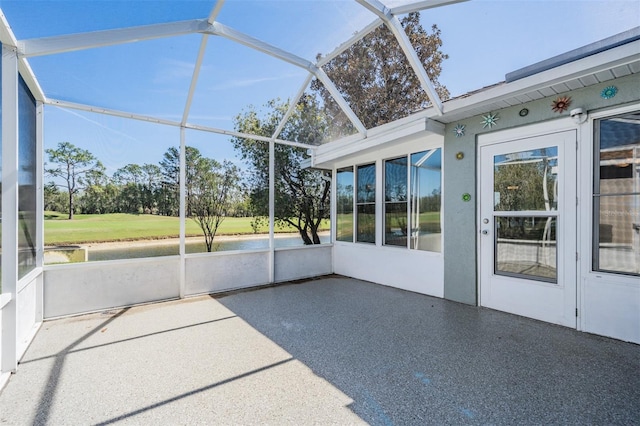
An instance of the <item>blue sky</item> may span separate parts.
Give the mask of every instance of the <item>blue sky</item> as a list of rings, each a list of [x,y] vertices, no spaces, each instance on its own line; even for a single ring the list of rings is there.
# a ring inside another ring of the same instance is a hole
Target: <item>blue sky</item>
[[[434,22],[442,31],[443,49],[450,57],[444,64],[440,80],[455,96],[501,81],[506,73],[640,25],[640,3],[636,0],[474,0],[421,13],[423,25],[428,29]],[[180,121],[201,37],[189,35],[29,59],[32,67],[48,97],[165,118]],[[233,117],[249,105],[261,106],[274,97],[285,99],[295,95],[306,76],[303,70],[217,37],[210,38],[189,122],[227,129],[233,129]],[[217,21],[310,60],[318,53],[328,53],[341,42],[373,20],[373,16],[352,0],[227,0]],[[207,0],[130,0],[124,1],[0,0],[0,5],[18,39],[24,39],[207,17],[215,2]],[[45,111],[45,145],[51,147],[62,141],[68,141],[89,150],[102,160],[111,172],[128,163],[157,163],[166,149],[179,143],[179,131],[174,128],[49,107]],[[210,157],[235,159],[227,137],[190,131],[186,141]],[[392,6],[406,1],[387,1]]]

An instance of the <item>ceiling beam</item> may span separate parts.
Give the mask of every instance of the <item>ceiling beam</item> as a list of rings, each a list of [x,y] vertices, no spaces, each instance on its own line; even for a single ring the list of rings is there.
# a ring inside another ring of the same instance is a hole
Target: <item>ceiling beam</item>
[[[132,113],[88,105],[50,98],[46,100],[45,104],[48,105],[71,109],[88,112],[107,115],[122,118],[131,119],[176,127],[180,127],[181,122],[170,120],[162,119],[150,116]]]
[[[205,32],[212,35],[216,35],[230,40],[278,59],[304,69],[310,72],[314,72],[316,67],[313,63],[305,59],[279,48],[240,32],[218,22],[214,22]]]
[[[187,123],[197,84],[202,64],[204,57],[209,36],[208,34],[203,34],[202,37],[190,85],[185,106],[183,113],[182,122],[183,125]],[[210,24],[212,24],[221,10],[225,0],[218,0],[212,10],[207,21]]]
[[[362,39],[383,24],[383,20],[377,18],[360,31],[356,32],[352,37],[343,43],[338,46],[335,50],[328,54],[320,58],[316,64],[319,68],[324,65],[348,49],[353,45]]]
[[[363,137],[366,137],[367,129],[348,104],[333,82],[321,68],[318,69],[315,75],[329,92],[352,123]]]
[[[22,57],[42,56],[101,47],[147,40],[204,32],[210,25],[207,19],[197,19],[175,22],[117,29],[33,39],[18,41],[17,45],[19,53]]]
[[[307,87],[310,84],[314,74],[309,73],[307,77],[301,86],[295,97],[290,101],[289,107],[283,117],[280,121],[277,127],[272,136],[272,139],[276,139],[282,131],[287,122],[293,113],[299,101],[303,95]]]
[[[179,127],[242,138],[256,140],[264,142],[269,142],[273,138],[232,131],[189,123],[183,124],[177,121],[158,118],[150,116],[93,106],[54,99],[46,99],[45,104],[53,106],[106,115],[122,118],[165,125],[175,127]],[[317,149],[316,145],[307,144],[291,141],[276,139],[275,142],[280,144],[300,147],[308,149]]]
[[[19,58],[18,65],[19,72],[22,77],[37,101],[45,102],[46,98],[43,91],[36,78],[28,62],[25,58]],[[9,24],[2,10],[0,8],[0,41],[3,45],[13,47],[17,50],[17,45],[18,41],[13,33]]]
[[[276,143],[284,145],[308,149],[317,149],[317,146],[303,143],[278,139],[273,139],[270,137],[261,136],[247,133],[231,131],[188,123],[183,127],[190,129],[226,135],[245,139],[249,139],[267,143],[273,141]]]
[[[442,103],[427,73],[400,22],[390,9],[378,0],[355,0],[364,7],[377,15],[384,22],[395,37],[404,53],[410,65],[416,74],[423,90],[425,91],[433,107],[435,108],[439,115],[443,115],[443,108]]]
[[[5,16],[0,8],[0,43],[6,46],[10,46],[17,47],[17,41]]]
[[[362,135],[366,135],[366,129],[365,127],[333,83],[323,70],[311,62],[305,59],[247,35],[217,22],[216,22],[205,32],[223,37],[296,66],[304,69],[313,74],[316,78],[322,82],[342,110]]]

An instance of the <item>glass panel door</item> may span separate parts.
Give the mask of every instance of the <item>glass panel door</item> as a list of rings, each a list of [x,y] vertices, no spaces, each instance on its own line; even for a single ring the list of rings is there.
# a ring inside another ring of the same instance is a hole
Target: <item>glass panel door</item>
[[[571,327],[576,327],[575,309],[576,305],[576,170],[575,131],[570,131],[514,140],[509,140],[510,131],[506,131],[503,139],[490,144],[483,144],[483,137],[479,139],[480,145],[480,303],[484,306]]]

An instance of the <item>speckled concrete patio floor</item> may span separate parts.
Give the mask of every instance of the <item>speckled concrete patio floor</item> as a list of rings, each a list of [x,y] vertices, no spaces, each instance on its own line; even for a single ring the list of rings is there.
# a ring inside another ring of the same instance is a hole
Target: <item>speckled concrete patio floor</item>
[[[54,425],[115,424],[230,424],[377,424],[381,425],[466,424],[632,424],[640,422],[640,346],[617,341],[482,308],[472,307],[347,278],[332,276],[314,280],[213,297],[204,296],[45,322],[14,375],[0,395],[0,424],[50,424]]]

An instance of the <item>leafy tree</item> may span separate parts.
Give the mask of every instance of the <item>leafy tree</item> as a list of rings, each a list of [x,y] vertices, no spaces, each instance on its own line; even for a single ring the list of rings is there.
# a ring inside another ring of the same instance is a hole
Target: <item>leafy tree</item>
[[[48,182],[44,187],[44,210],[47,211],[65,212],[68,213],[66,209],[68,208],[68,194],[65,192],[61,192],[57,185],[53,182]]]
[[[164,155],[160,162],[160,166],[162,175],[162,214],[176,216],[179,212],[179,197],[180,175],[179,163],[180,150],[176,147],[170,147]],[[186,215],[191,217],[190,202],[193,191],[191,183],[195,181],[193,178],[196,172],[196,164],[201,155],[198,149],[187,145],[185,154],[186,156],[186,203],[187,210]]]
[[[90,173],[104,172],[104,166],[89,151],[77,147],[69,142],[60,142],[56,149],[48,149],[45,151],[49,157],[49,161],[58,167],[50,168],[45,170],[48,175],[64,180],[64,184],[57,185],[66,188],[68,195],[68,202],[69,220],[73,219],[74,209],[74,201],[75,197],[85,186],[85,177]]]
[[[87,173],[85,188],[80,197],[78,203],[82,212],[88,214],[98,214],[118,212],[118,198],[119,192],[117,186],[114,184],[112,179],[102,172],[96,173]]]
[[[546,148],[525,153],[520,153],[501,158],[494,167],[494,193],[496,194],[495,209],[501,211],[525,211],[529,210],[548,211],[557,209],[557,177],[552,170],[558,165],[554,153],[548,153]],[[502,220],[501,235],[513,238],[520,238],[527,234],[544,233],[551,231],[551,218],[546,219],[523,218],[514,218]]]
[[[305,244],[320,244],[318,230],[322,220],[329,217],[329,209],[330,181],[325,172],[302,168],[300,164],[306,157],[306,149],[276,144],[275,151],[275,222],[281,225],[288,224],[296,228]],[[268,170],[269,158],[269,144],[259,141],[236,137],[232,139],[233,145],[250,167],[250,197],[256,216],[268,216],[269,176]],[[284,139],[308,142],[320,140],[327,127],[326,118],[313,97],[304,96],[285,126],[280,136]],[[267,103],[267,110],[263,118],[253,107],[238,115],[234,124],[237,131],[271,137],[288,108],[288,104],[273,100]]]
[[[420,83],[393,34],[386,26],[382,25],[323,66],[324,70],[334,83],[356,114],[367,128],[375,127],[406,116],[429,105],[429,100]],[[420,16],[418,12],[409,14],[401,20],[401,24],[435,88],[441,99],[446,99],[450,96],[448,90],[438,82],[443,61],[449,57],[440,50],[442,44],[440,29],[434,24],[429,34],[420,23]],[[353,126],[318,79],[312,82],[311,89],[321,96],[331,121],[343,135],[353,133]]]
[[[128,213],[140,213],[141,209],[142,199],[141,189],[143,177],[143,169],[137,164],[127,164],[114,172],[113,179],[119,187],[120,191],[118,198],[118,203],[120,211]]]
[[[161,168],[157,165],[153,164],[145,164],[141,166],[143,175],[141,199],[142,203],[143,212],[148,213],[152,213],[157,210],[157,207],[159,203],[158,197],[160,193],[160,186],[162,178]]]
[[[190,186],[192,190],[189,204],[190,216],[200,227],[204,235],[207,252],[212,252],[214,238],[221,223],[229,214],[237,198],[240,188],[240,171],[236,166],[227,161],[222,164],[212,159],[199,156],[194,165],[195,174],[191,177]]]

